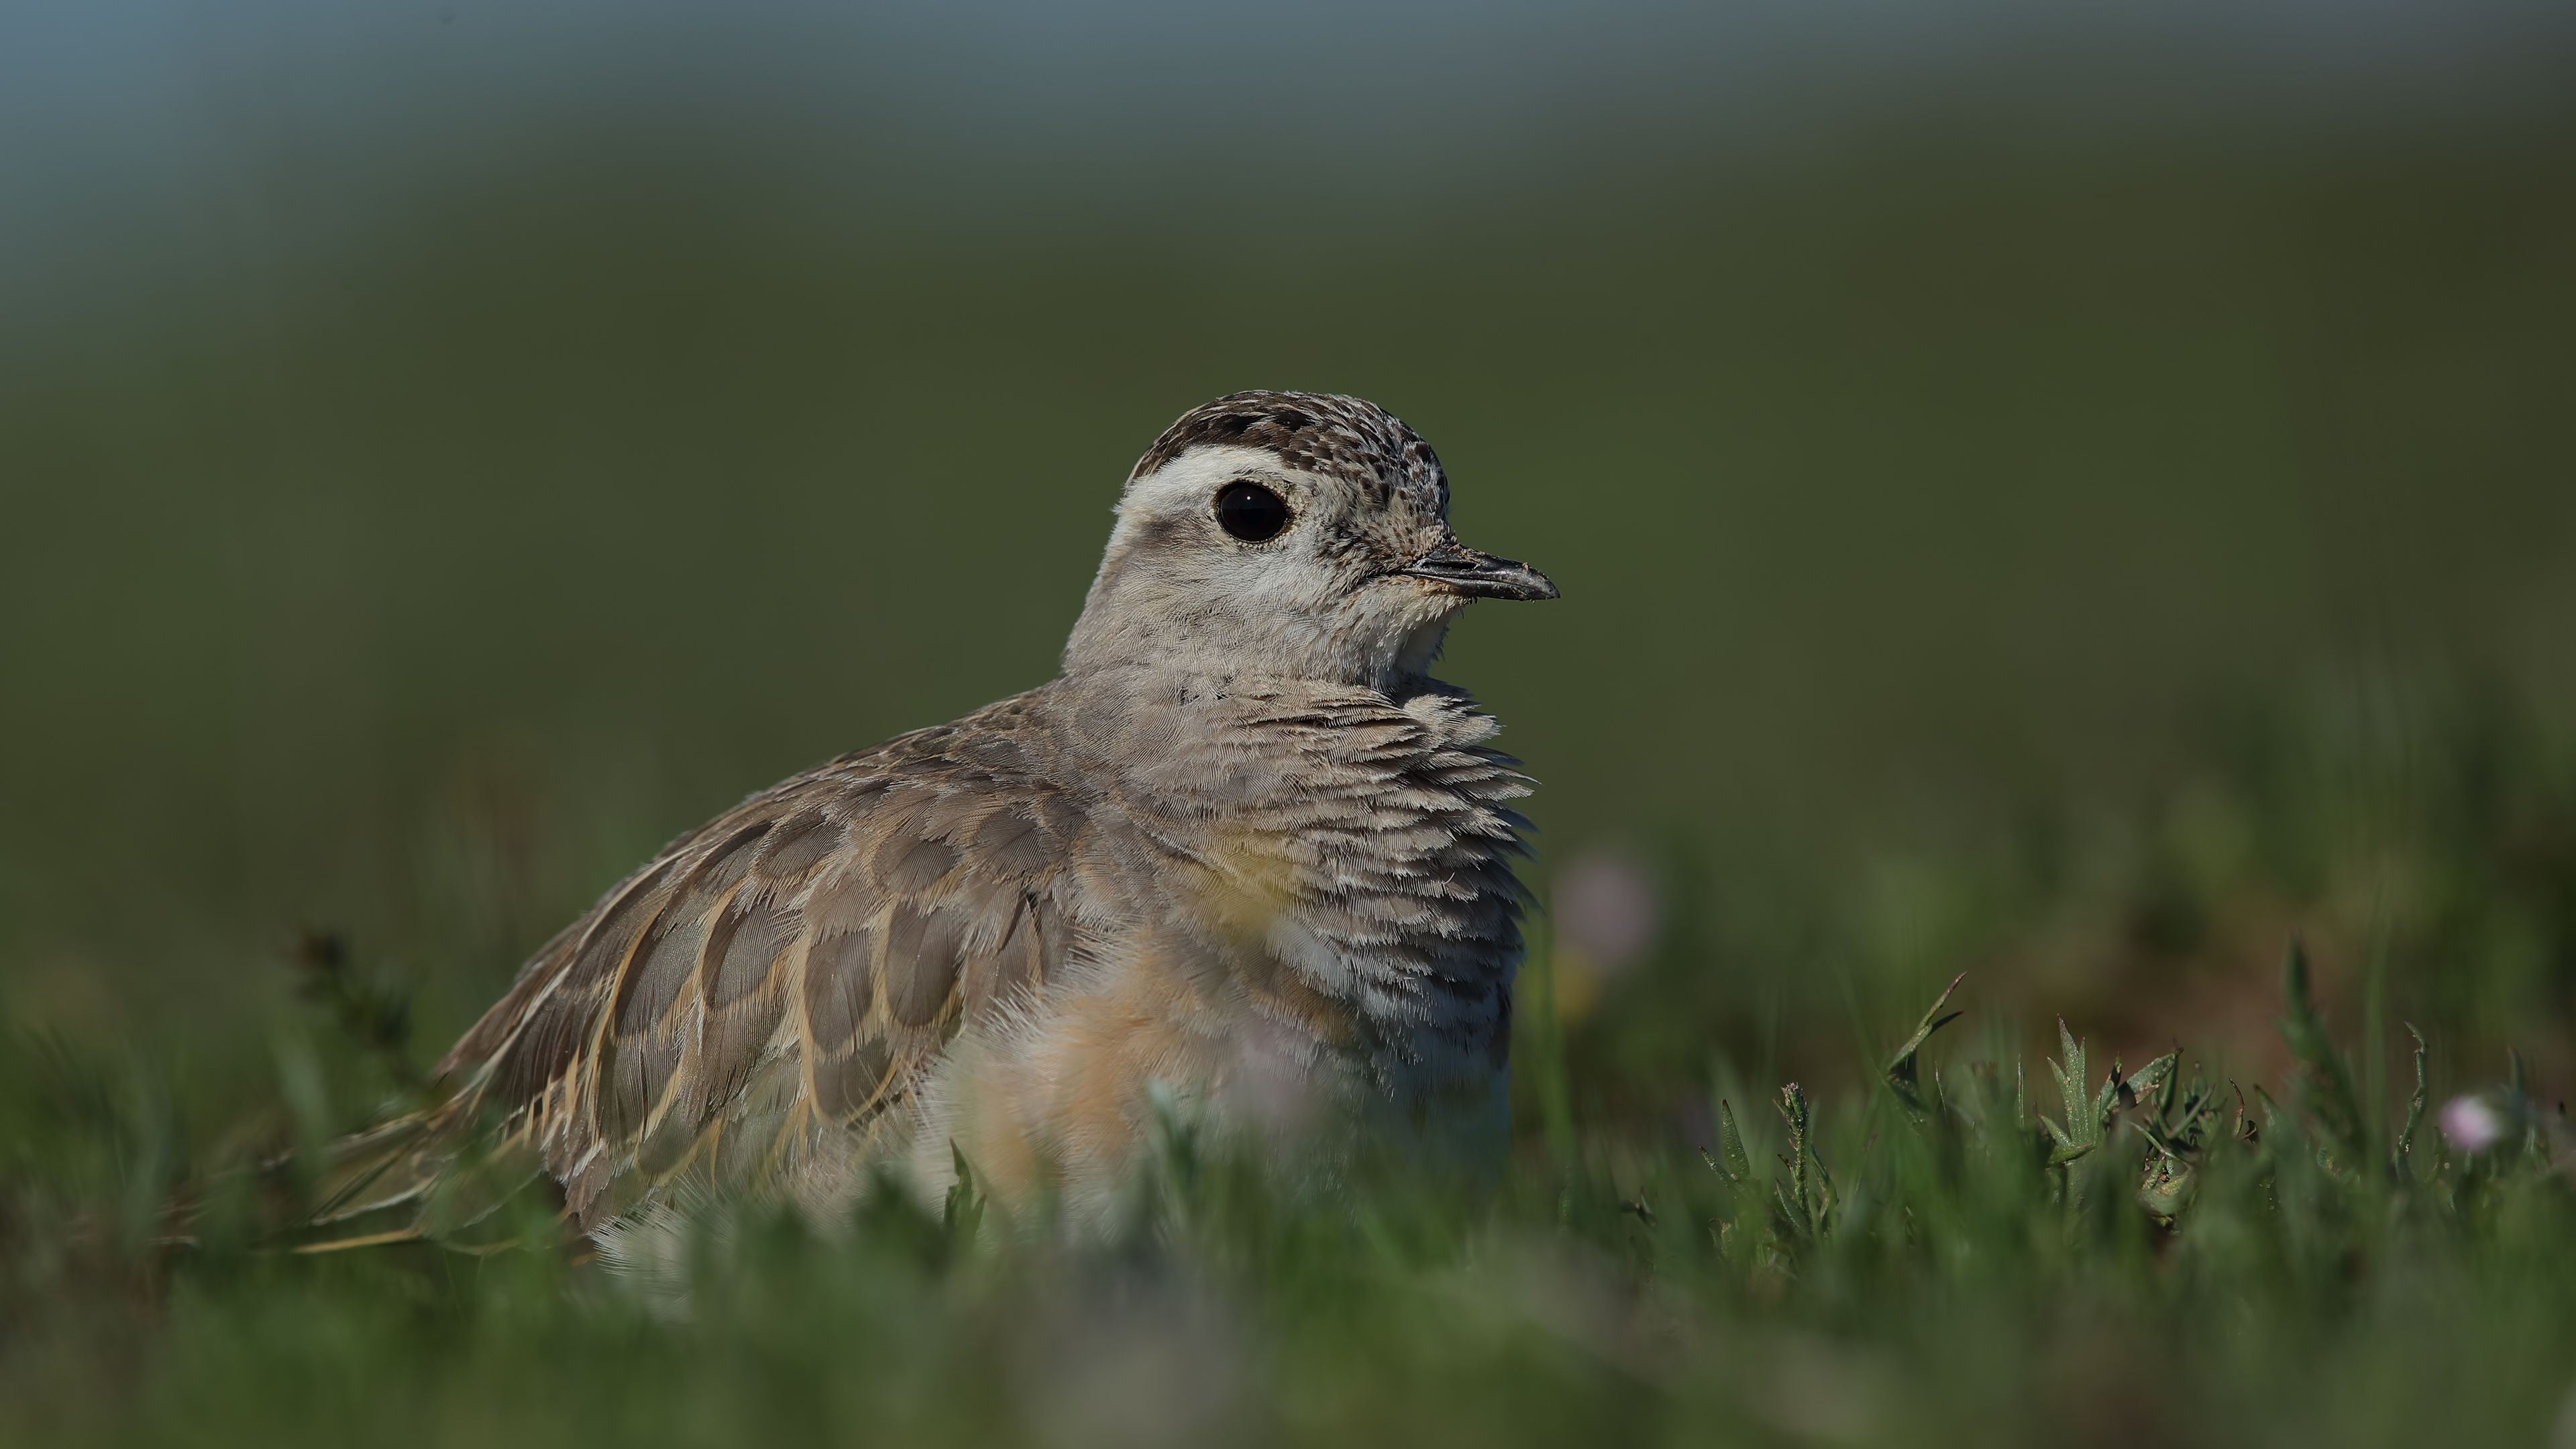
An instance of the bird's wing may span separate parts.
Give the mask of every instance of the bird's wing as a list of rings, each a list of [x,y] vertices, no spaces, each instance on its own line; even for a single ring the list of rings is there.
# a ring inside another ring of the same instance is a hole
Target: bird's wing
[[[439,1064],[455,1092],[413,1163],[341,1197],[348,1213],[431,1192],[455,1170],[456,1143],[477,1134],[504,1144],[499,1157],[552,1175],[584,1229],[596,1226],[691,1167],[732,1182],[778,1177],[808,1153],[846,1152],[907,1097],[939,1050],[963,1027],[1058,976],[1075,928],[1064,861],[1087,824],[1082,808],[1046,775],[1044,738],[1021,701],[1007,701],[955,725],[900,738],[762,793],[667,849],[538,953],[511,990]],[[474,1121],[499,1128],[497,1137],[463,1130]]]

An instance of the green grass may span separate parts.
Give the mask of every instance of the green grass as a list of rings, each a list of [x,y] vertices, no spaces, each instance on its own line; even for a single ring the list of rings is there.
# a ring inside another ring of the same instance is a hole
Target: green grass
[[[514,1444],[558,1441],[1043,1443],[2305,1443],[2535,1442],[2576,1413],[2576,1142],[2561,1107],[2533,1100],[2523,1061],[2432,1062],[2420,1036],[2386,1097],[2315,1000],[2310,962],[2292,946],[2278,1004],[2287,1068],[2272,1081],[2211,1075],[2187,1048],[2127,1068],[2057,1024],[2052,1052],[2030,1055],[1984,1015],[1976,980],[1958,982],[1843,1086],[1751,1085],[1722,1060],[1704,1078],[1706,1140],[1579,1110],[1545,950],[1524,977],[1521,1076],[1527,1130],[1499,1192],[1474,1203],[1384,1167],[1325,1197],[1286,1193],[1167,1122],[1131,1212],[1109,1239],[1070,1245],[1006,1225],[963,1189],[933,1218],[889,1194],[838,1235],[755,1216],[699,1243],[679,1309],[605,1276],[528,1208],[528,1245],[479,1256],[419,1245],[297,1257],[264,1238],[293,1190],[240,1169],[287,1140],[317,1141],[336,1113],[314,1060],[283,1047],[267,1128],[190,1119],[186,1079],[142,1058],[118,1066],[31,1036],[10,1054],[0,1319],[0,1436],[11,1442]],[[401,1012],[329,950],[306,953],[315,1022],[346,1080],[402,1084]],[[2426,1119],[2441,1085],[2474,1091],[2499,1128],[2484,1151],[2448,1144]],[[187,1245],[168,1242],[170,1203],[200,1203]]]

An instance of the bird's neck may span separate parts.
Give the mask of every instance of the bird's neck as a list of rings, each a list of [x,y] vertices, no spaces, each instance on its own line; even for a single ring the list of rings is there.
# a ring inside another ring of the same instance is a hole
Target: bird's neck
[[[1176,681],[1242,677],[1298,686],[1368,690],[1399,699],[1418,692],[1442,649],[1449,625],[1465,602],[1451,597],[1398,597],[1384,607],[1313,616],[1247,620],[1231,612],[1143,611],[1096,607],[1087,609],[1071,634],[1062,660],[1068,679],[1164,678]]]

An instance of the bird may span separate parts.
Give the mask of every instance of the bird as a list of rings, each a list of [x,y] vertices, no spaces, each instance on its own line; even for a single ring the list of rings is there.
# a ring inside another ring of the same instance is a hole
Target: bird
[[[456,1235],[533,1181],[551,1182],[563,1222],[596,1239],[679,1205],[772,1200],[813,1216],[846,1212],[890,1172],[932,1195],[967,1170],[991,1200],[1102,1220],[1146,1158],[1159,1109],[1280,1151],[1358,1139],[1475,1158],[1507,1142],[1512,989],[1521,956],[1530,779],[1490,742],[1499,724],[1431,670],[1453,621],[1472,601],[1556,599],[1557,586],[1533,567],[1466,547],[1451,529],[1446,471],[1417,432],[1372,402],[1332,394],[1252,390],[1192,408],[1157,437],[1126,478],[1102,560],[1052,680],[957,719],[845,755],[758,793],[671,843],[545,944],[432,1071],[435,1105],[351,1136],[334,1152],[314,1224],[404,1220],[374,1238]]]

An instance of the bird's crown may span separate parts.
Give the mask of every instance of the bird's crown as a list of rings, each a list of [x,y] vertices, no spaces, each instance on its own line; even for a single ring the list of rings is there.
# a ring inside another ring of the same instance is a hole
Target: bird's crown
[[[1380,493],[1377,502],[1383,507],[1397,490],[1410,493],[1435,516],[1446,516],[1448,484],[1437,454],[1411,427],[1370,401],[1349,396],[1256,389],[1230,394],[1186,412],[1163,432],[1130,472],[1130,484],[1147,477],[1198,445],[1251,447],[1273,452],[1290,468],[1338,477]]]

